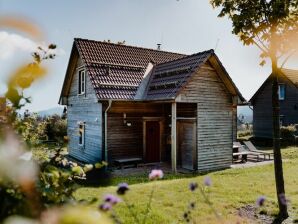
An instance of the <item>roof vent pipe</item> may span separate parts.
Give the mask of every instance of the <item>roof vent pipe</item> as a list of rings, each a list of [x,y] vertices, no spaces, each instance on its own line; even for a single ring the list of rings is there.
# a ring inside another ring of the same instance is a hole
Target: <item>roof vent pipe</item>
[[[161,50],[161,44],[159,42],[157,45],[157,50]]]

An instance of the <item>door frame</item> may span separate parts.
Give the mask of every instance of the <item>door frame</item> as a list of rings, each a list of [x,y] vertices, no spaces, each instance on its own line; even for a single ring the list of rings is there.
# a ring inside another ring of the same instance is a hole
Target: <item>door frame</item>
[[[197,170],[198,155],[197,132],[197,119],[195,118],[177,118],[177,132],[176,130],[177,136],[177,142],[178,150],[177,157],[180,156],[180,160],[182,159],[180,146],[180,142],[179,141],[181,137],[180,138],[181,133],[179,130],[181,126],[181,123],[192,123],[194,124],[193,139],[194,137],[193,146],[194,147],[193,154],[193,170]],[[178,162],[179,160],[179,158],[176,158]],[[182,164],[179,165],[182,167]],[[181,161],[180,161],[181,163],[183,162]]]
[[[143,117],[143,160],[146,161],[146,122],[150,121],[154,121],[159,122],[159,129],[160,134],[159,139],[160,139],[159,144],[159,162],[161,162],[162,154],[162,145],[163,139],[162,139],[164,128],[163,124],[164,122],[164,118],[162,117]]]

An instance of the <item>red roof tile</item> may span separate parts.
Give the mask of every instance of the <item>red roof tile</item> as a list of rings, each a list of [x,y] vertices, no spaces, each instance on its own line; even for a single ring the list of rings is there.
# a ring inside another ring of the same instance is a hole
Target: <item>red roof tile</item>
[[[207,51],[195,54],[179,59],[164,63],[156,65],[153,74],[151,75],[151,79],[148,87],[146,99],[173,99],[176,95],[179,90],[184,86],[196,69],[204,63],[214,52],[213,50]]]
[[[157,64],[178,59],[186,56],[185,55],[174,53],[157,50],[129,46],[83,39],[75,39],[75,43],[84,63],[86,64],[87,70],[97,95],[101,99],[133,99],[137,89],[137,87],[141,82],[147,66],[150,62]]]

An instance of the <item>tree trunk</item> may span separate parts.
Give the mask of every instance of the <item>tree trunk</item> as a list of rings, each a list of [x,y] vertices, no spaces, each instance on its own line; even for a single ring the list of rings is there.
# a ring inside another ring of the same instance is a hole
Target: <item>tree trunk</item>
[[[280,109],[279,105],[278,86],[278,77],[279,71],[277,65],[277,60],[273,59],[272,62],[272,74],[273,78],[272,91],[272,101],[273,135],[273,141],[274,157],[274,161],[275,177],[277,197],[278,201],[279,211],[278,219],[280,220],[280,223],[287,218],[288,218],[287,205],[283,199],[285,195],[284,180],[283,174],[282,159],[280,147]]]

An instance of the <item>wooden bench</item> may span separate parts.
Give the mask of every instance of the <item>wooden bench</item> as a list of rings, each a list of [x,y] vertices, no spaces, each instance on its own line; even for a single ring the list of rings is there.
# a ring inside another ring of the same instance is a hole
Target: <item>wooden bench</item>
[[[248,155],[252,155],[256,157],[258,162],[259,160],[260,162],[260,156],[264,156],[264,161],[265,159],[265,155],[259,153],[246,151],[242,151],[242,152],[233,153],[233,157],[236,156],[240,156],[240,154],[242,158],[242,162],[247,162],[247,157]]]
[[[135,165],[133,166],[138,167],[138,164],[142,162],[142,158],[136,157],[132,158],[126,158],[118,159],[114,160],[115,165],[120,167],[122,169],[126,167],[130,167],[131,165]]]

